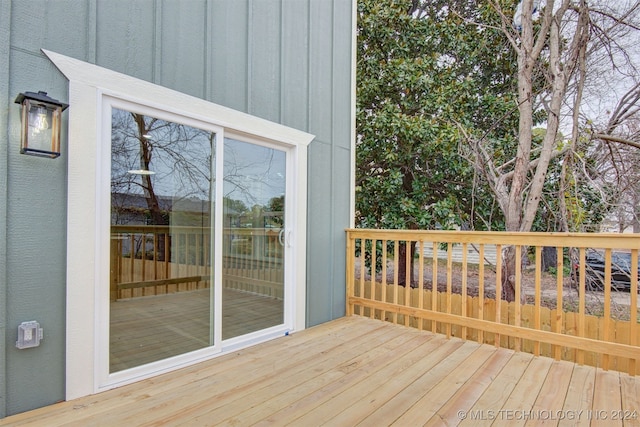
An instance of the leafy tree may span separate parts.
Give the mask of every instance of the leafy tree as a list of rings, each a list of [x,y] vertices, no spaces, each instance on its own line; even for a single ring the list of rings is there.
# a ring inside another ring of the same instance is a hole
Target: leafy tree
[[[577,230],[600,221],[607,213],[608,203],[620,193],[620,178],[614,184],[610,178],[618,160],[631,155],[609,148],[609,162],[602,160],[592,141],[623,143],[629,147],[640,146],[629,120],[637,119],[638,109],[634,106],[640,94],[636,81],[618,103],[607,126],[596,127],[582,116],[585,84],[593,78],[587,67],[598,57],[601,75],[608,58],[611,71],[624,69],[628,76],[638,75],[619,38],[635,39],[629,30],[636,30],[640,1],[620,3],[604,0],[589,5],[585,0],[515,0],[453,1],[423,0],[380,2],[360,0],[358,4],[357,127],[357,216],[361,227],[398,228],[431,228],[457,225],[474,229],[501,229],[515,232],[537,230]],[[503,255],[504,298],[514,299],[515,250],[507,246]],[[633,185],[626,185],[631,201],[640,193]],[[617,168],[617,176],[628,176],[630,168]],[[571,128],[567,138],[559,132],[565,118],[564,128]],[[623,57],[624,68],[615,58]],[[600,190],[593,184],[603,182]]]
[[[588,59],[593,52],[592,37],[597,30],[601,31],[606,27],[594,25],[597,16],[604,16],[613,23],[613,27],[630,25],[627,21],[638,8],[639,3],[619,5],[619,10],[605,9],[607,1],[592,5],[583,0],[545,0],[522,0],[515,9],[512,2],[488,0],[492,8],[501,18],[500,28],[517,56],[518,127],[516,153],[509,165],[497,163],[491,149],[478,143],[477,157],[482,159],[482,168],[505,217],[505,227],[507,231],[531,231],[538,215],[545,187],[549,182],[549,173],[553,161],[563,156],[566,162],[570,161],[569,153],[577,149],[582,138],[578,115],[581,106]],[[505,299],[512,301],[515,296],[514,270],[516,262],[514,247],[505,247],[503,253],[503,286]],[[569,104],[572,111],[572,134],[569,141],[559,138],[563,108]],[[540,144],[536,145],[533,132],[536,119],[542,113],[546,130]],[[596,47],[613,47],[612,38],[598,36]],[[560,191],[560,198],[564,203],[565,199]],[[605,39],[609,44],[600,43]],[[537,85],[538,80],[544,84]]]
[[[357,133],[356,211],[359,225],[366,228],[416,229],[459,226],[490,229],[502,221],[482,175],[460,154],[461,129],[472,127],[490,134],[497,150],[513,145],[502,145],[501,140],[515,137],[514,105],[516,60],[500,32],[466,23],[492,12],[488,7],[478,8],[473,1],[435,1],[425,2],[360,0],[358,4]],[[405,260],[405,251],[414,249],[400,247],[400,261]],[[401,277],[405,277],[406,266],[400,265]],[[513,156],[507,148],[501,156]]]

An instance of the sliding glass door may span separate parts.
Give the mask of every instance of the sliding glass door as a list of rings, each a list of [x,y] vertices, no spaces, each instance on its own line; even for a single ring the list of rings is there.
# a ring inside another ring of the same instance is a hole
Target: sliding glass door
[[[213,339],[212,291],[213,242],[214,156],[215,133],[137,113],[113,108],[112,112],[111,171],[111,264],[109,370],[114,372],[146,364],[210,346]]]
[[[224,138],[224,227],[222,297],[222,339],[232,338],[282,324],[284,320],[284,265],[285,227],[286,157],[285,152],[274,149],[232,139]]]
[[[111,136],[110,283],[109,302],[108,373],[113,374],[206,349],[223,347],[225,341],[235,342],[247,336],[255,336],[284,324],[287,293],[285,285],[286,218],[287,170],[287,151],[264,144],[223,137],[220,133],[114,107],[112,111]]]

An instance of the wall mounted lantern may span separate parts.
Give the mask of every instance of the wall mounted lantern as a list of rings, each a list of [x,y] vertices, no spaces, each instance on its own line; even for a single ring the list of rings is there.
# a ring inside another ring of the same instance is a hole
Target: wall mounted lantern
[[[21,138],[20,153],[25,154],[43,157],[56,158],[60,156],[60,140],[61,114],[69,105],[49,97],[46,92],[40,91],[38,93],[30,92],[20,93],[16,98],[15,103],[21,104]]]

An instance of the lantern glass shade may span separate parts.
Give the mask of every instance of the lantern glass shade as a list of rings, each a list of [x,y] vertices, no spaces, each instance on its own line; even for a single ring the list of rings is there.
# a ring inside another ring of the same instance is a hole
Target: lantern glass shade
[[[22,108],[21,123],[21,138],[20,153],[44,157],[55,158],[60,156],[60,137],[61,119],[62,111],[67,108],[67,105],[47,96],[46,92],[27,92],[19,94],[15,102],[21,104]]]

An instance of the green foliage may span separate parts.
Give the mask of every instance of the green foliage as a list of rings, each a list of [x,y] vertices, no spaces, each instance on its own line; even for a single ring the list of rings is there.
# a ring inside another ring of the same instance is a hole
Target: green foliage
[[[437,2],[430,1],[422,16],[409,15],[411,1],[391,1],[359,0],[358,5],[357,121],[357,162],[356,209],[360,226],[375,228],[445,228],[470,224],[478,230],[503,223],[490,190],[474,173],[473,165],[459,155],[459,145],[467,143],[459,128],[471,129],[473,134],[484,138],[501,157],[508,158],[514,156],[517,127],[515,77],[516,60],[501,32],[470,23],[477,20],[498,24],[498,17],[491,15],[492,8],[472,1]]]
[[[494,8],[486,1],[458,0],[451,1],[425,0],[358,0],[357,125],[356,218],[359,226],[370,228],[450,228],[456,226],[474,229],[505,229],[504,217],[497,203],[495,194],[473,164],[474,144],[481,144],[496,165],[508,165],[501,171],[506,174],[512,167],[518,144],[517,57],[501,29],[502,23]],[[607,213],[600,192],[593,192],[586,180],[562,170],[562,158],[551,161],[546,179],[543,198],[533,226],[533,231],[553,231],[561,229],[558,195],[563,193],[572,231],[587,229],[601,220]],[[539,128],[533,131],[532,152],[535,159],[545,136],[545,129]],[[533,87],[535,94],[545,91],[546,79],[542,72],[535,71]],[[533,123],[542,125],[546,112],[541,108],[533,113]],[[515,10],[517,0],[505,0],[500,2],[503,11]],[[585,155],[585,171],[591,168]]]

